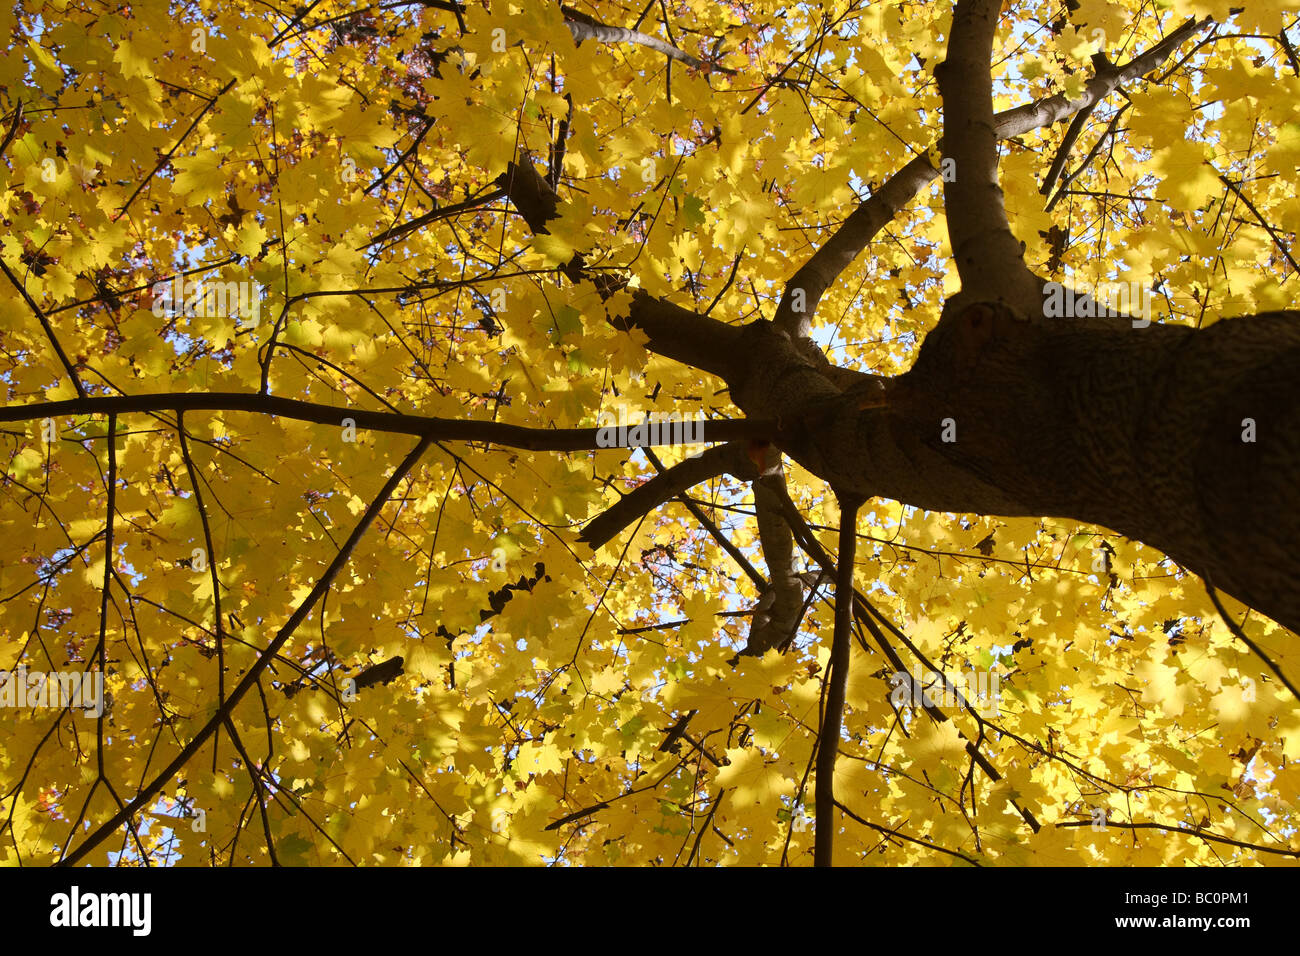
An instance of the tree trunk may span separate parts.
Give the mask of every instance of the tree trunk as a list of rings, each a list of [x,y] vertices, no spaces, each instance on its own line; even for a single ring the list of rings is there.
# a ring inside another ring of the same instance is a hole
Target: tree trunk
[[[1300,533],[1296,479],[1300,466],[1300,312],[1280,312],[1223,321],[1203,330],[1157,324],[1133,329],[1130,319],[1027,319],[1003,304],[951,304],[923,345],[913,369],[898,378],[870,380],[840,392],[821,367],[768,322],[744,329],[749,367],[731,381],[733,398],[748,416],[779,420],[781,450],[838,489],[899,500],[929,510],[1009,516],[1051,516],[1095,523],[1159,549],[1230,594],[1295,631],[1300,629],[1300,592],[1295,545]],[[880,389],[884,401],[863,401],[872,384]]]

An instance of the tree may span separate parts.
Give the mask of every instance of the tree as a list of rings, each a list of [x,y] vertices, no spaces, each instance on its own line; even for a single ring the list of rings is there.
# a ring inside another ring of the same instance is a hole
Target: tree
[[[1300,78],[1291,4],[1199,2],[830,3],[480,3],[75,5],[47,0],[0,14],[15,42],[0,61],[3,191],[4,560],[1,566],[0,861],[31,863],[944,863],[1275,863],[1295,860],[1300,719],[1295,699],[1300,447],[1300,325],[1290,273]]]

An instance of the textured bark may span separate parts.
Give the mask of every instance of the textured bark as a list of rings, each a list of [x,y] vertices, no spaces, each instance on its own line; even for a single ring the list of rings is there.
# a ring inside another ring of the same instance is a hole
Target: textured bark
[[[978,303],[949,310],[924,343],[913,368],[898,378],[880,380],[887,403],[865,409],[854,390],[832,396],[826,378],[768,323],[744,330],[756,373],[733,383],[733,397],[748,416],[770,418],[781,423],[780,449],[834,487],[939,511],[1070,518],[1095,523],[1155,547],[1242,601],[1295,630],[1300,628],[1300,592],[1295,544],[1300,537],[1296,476],[1300,466],[1300,312],[1277,312],[1222,321],[1204,330],[1154,324],[1138,330],[1127,320],[1049,319],[1018,314],[1005,305]],[[956,441],[943,441],[945,420],[952,419]],[[1253,420],[1255,441],[1242,440]]]

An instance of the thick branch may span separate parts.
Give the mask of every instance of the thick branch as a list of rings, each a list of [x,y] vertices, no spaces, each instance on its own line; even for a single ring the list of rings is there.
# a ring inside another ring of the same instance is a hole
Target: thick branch
[[[910,161],[850,214],[836,232],[790,279],[773,322],[790,335],[807,336],[819,300],[843,270],[847,268],[873,238],[918,192],[940,175],[924,153]],[[1079,98],[1072,100],[1063,94],[998,113],[993,119],[998,140],[1017,136],[1061,121],[1095,105],[1123,84],[1153,71],[1179,46],[1212,21],[1208,18],[1188,21],[1155,46],[1112,72],[1099,73],[1089,80]],[[804,310],[794,312],[795,290],[803,291]],[[942,154],[947,155],[946,142],[942,137],[935,147]]]
[[[847,396],[826,403],[834,410],[799,423],[784,422],[781,450],[835,487],[893,499],[932,511],[993,515],[1071,518],[1107,527],[1162,551],[1240,600],[1294,630],[1300,629],[1300,592],[1294,542],[1300,539],[1300,515],[1293,477],[1300,465],[1300,312],[1277,312],[1220,321],[1202,330],[1157,323],[1139,329],[1124,320],[1026,321],[1000,306],[979,305],[949,311],[926,340],[911,371],[884,383],[885,402],[861,409]],[[781,415],[788,402],[767,406],[761,389],[732,390],[739,406],[754,417]],[[813,394],[825,383],[810,367],[787,387]],[[755,343],[770,348],[779,337],[775,331]]]
[[[997,176],[998,154],[992,102],[991,53],[1002,0],[960,0],[956,7],[946,61],[934,70],[943,100],[945,157],[955,160],[955,175],[945,179],[944,188],[948,230],[953,254],[965,292],[979,300],[1031,301],[1038,292],[1032,275],[1024,264],[1021,246],[1011,230]]]
[[[712,447],[696,457],[689,458],[644,482],[586,525],[578,537],[595,549],[601,547],[640,518],[691,488],[726,473],[745,480],[757,478],[757,470],[746,454],[747,443],[733,442]]]
[[[781,498],[786,493],[784,472],[776,470],[753,482],[757,523],[764,560],[768,568],[770,584],[756,611],[743,655],[760,656],[771,648],[779,648],[793,636],[804,613],[805,597],[802,580],[796,570],[793,535],[781,511]],[[774,457],[780,454],[773,449],[768,453]]]
[[[646,347],[653,352],[725,378],[733,375],[743,357],[737,353],[740,333],[738,329],[637,290],[628,314],[613,321],[614,326],[623,330],[637,328],[649,337]],[[535,234],[548,232],[546,224],[558,216],[560,199],[548,181],[536,171],[526,155],[521,162],[511,162],[497,181]],[[604,298],[624,288],[626,281],[605,273],[591,273],[579,252],[560,270],[572,281],[590,280]]]

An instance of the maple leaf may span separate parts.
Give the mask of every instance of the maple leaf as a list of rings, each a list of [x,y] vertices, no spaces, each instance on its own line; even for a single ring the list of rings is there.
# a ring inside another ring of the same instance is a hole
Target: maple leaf
[[[380,4],[348,12],[303,5],[279,20],[243,0],[168,10],[153,2],[116,7],[20,2],[0,9],[15,43],[0,59],[0,157],[13,175],[0,200],[0,447],[5,485],[0,510],[0,863],[170,865],[804,865],[1238,865],[1297,860],[1297,593],[1296,264],[1289,240],[1300,126],[1284,4],[1170,4],[1085,0],[1048,13],[1013,4],[982,34],[972,4],[858,4],[845,16],[772,1],[660,4],[642,18],[622,4]],[[105,713],[9,700],[19,668],[103,678]],[[205,831],[140,824],[154,810],[205,815]],[[1109,812],[1116,833],[1091,829],[1093,811]]]

